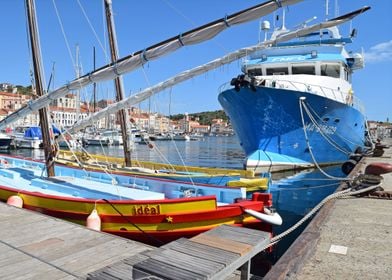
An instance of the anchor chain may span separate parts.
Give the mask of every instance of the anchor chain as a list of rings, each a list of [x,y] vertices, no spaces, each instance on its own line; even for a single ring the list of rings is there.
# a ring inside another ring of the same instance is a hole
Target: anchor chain
[[[363,197],[375,199],[381,199],[392,200],[392,191],[378,190],[371,192],[363,195]]]

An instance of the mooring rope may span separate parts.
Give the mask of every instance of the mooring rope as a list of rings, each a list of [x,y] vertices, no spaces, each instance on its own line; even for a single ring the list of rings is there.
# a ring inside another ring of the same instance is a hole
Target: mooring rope
[[[317,122],[315,118],[313,116],[305,103],[306,102],[302,102],[302,105],[309,118],[316,127],[317,127],[318,131],[324,139],[336,149],[341,152],[347,155],[350,155],[351,153],[350,151],[346,150],[345,150],[341,147],[330,137],[325,134],[323,130]]]
[[[343,140],[354,145],[361,146],[363,146],[363,143],[360,143],[354,142],[342,136],[340,133],[336,132],[335,133],[336,137],[337,136]],[[307,104],[306,107],[308,107],[318,119],[320,121],[324,121],[321,118],[309,104]],[[333,141],[332,138],[331,140]]]
[[[364,193],[371,191],[381,186],[381,183],[375,185],[367,187],[363,189],[355,191],[351,188],[335,193],[334,193],[330,195],[325,198],[318,204],[307,214],[300,220],[295,224],[287,230],[280,234],[274,237],[269,241],[271,242],[259,251],[262,251],[270,247],[279,242],[282,238],[286,236],[295,230],[299,227],[307,220],[313,215],[325,204],[330,201],[334,199],[341,198],[358,195]]]
[[[347,181],[351,180],[351,179],[344,177],[338,177],[332,176],[328,174],[320,167],[315,158],[311,147],[306,128],[303,112],[302,106],[304,105],[303,102],[304,104],[305,97],[300,97],[299,99],[299,103],[301,118],[302,123],[303,127],[304,134],[307,146],[308,149],[314,163],[318,170],[327,177],[336,180]]]

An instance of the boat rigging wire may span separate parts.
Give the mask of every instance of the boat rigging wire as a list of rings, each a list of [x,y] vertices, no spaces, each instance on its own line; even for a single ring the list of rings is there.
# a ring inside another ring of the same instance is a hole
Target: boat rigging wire
[[[183,167],[184,167],[187,174],[189,174],[188,178],[193,186],[195,184],[191,176],[190,177],[190,173],[188,170],[182,155],[177,146],[176,141],[174,141],[173,137],[174,136],[170,134],[171,140],[171,142],[175,148],[177,154],[181,162]],[[159,156],[171,166],[174,171],[175,169],[171,164],[167,158],[163,155],[158,147],[158,146],[155,142],[154,148],[156,148],[156,151],[158,155]],[[145,71],[144,64],[141,68],[148,86],[149,87],[151,87],[151,84],[147,74]],[[170,87],[170,100],[171,102],[172,91],[172,87]],[[170,111],[170,107],[171,105],[169,102],[169,111]],[[150,144],[148,140],[147,144]],[[170,116],[170,112],[169,113]]]
[[[82,12],[85,17],[87,22],[91,29],[95,37],[103,52],[107,62],[111,60],[109,60],[109,56],[106,51],[106,50],[103,45],[97,34],[97,33],[94,28],[85,10],[80,2],[80,0],[77,0],[77,2]]]
[[[83,120],[78,121],[72,129],[73,132],[78,129],[85,127],[92,117],[98,119],[109,112],[119,110],[126,106],[138,103],[152,95],[176,84],[224,65],[240,59],[250,52],[264,49],[271,45],[286,41],[326,28],[341,24],[370,9],[371,8],[366,6],[357,10],[335,19],[317,24],[312,25],[302,29],[292,31],[284,34],[272,40],[268,40],[262,44],[258,44],[247,48],[243,48],[190,70],[185,71],[174,77],[142,91],[135,96],[129,97],[106,108]],[[73,81],[30,103],[0,121],[0,128],[4,127],[20,118],[45,106],[54,99],[59,98],[67,94],[70,90],[74,90],[92,83],[103,80],[109,80],[114,78],[119,74],[123,74],[131,71],[140,66],[140,55],[143,53],[138,53],[119,60],[114,64],[104,66]],[[159,57],[159,53],[149,58],[152,59]],[[149,48],[153,52],[154,46]]]
[[[122,198],[118,184],[118,183],[115,177],[113,177],[113,173],[106,167],[108,166],[103,165],[97,161],[97,159],[89,154],[89,153],[82,145],[81,147],[82,155],[86,155],[89,159],[92,159],[95,164],[111,179],[111,184],[116,187],[117,194],[120,199],[122,199]],[[90,177],[89,173],[85,168],[86,165],[81,162],[78,157],[75,153],[74,150],[66,139],[66,137],[62,137],[64,142],[65,140],[71,152],[74,159],[81,168],[86,175],[86,177]],[[73,139],[73,135],[71,134],[67,131],[63,131],[62,133],[67,134],[71,138],[69,139]],[[106,155],[105,154],[106,162],[109,166],[109,163]]]
[[[57,19],[59,23],[62,34],[65,42],[68,53],[72,63],[73,67],[77,67],[74,60],[70,47],[67,37],[67,36],[64,29],[63,23],[61,18],[56,4],[56,0],[52,0],[53,5],[57,18]]]
[[[183,18],[189,23],[193,26],[196,26],[196,24],[192,19],[188,17],[181,11],[177,8],[168,0],[160,0],[162,1],[174,11]],[[214,43],[219,47],[219,48],[225,52],[227,52],[227,50],[224,46],[224,45],[217,42]]]

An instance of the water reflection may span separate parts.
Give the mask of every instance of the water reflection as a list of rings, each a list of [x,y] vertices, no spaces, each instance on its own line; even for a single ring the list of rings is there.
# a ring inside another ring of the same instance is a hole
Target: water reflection
[[[244,154],[239,146],[238,141],[235,137],[206,137],[201,140],[195,141],[158,141],[152,142],[153,148],[149,148],[148,145],[138,144],[134,144],[134,149],[132,153],[132,158],[145,161],[151,161],[175,164],[182,165],[182,164],[196,166],[215,167],[241,169],[244,158]],[[110,147],[90,146],[86,150],[91,153],[104,154],[117,157],[123,157],[123,151],[122,147],[108,146]]]

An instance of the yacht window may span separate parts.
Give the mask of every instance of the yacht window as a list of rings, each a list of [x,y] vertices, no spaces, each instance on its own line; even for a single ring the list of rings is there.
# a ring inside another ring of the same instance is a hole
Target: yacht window
[[[337,78],[341,77],[340,76],[340,65],[338,64],[322,64],[321,67],[321,75],[323,76],[327,76]]]
[[[315,75],[315,67],[313,65],[301,66],[294,66],[293,64],[292,69],[292,74],[300,74]]]
[[[252,69],[248,69],[247,73],[248,73],[249,76],[257,76],[262,75],[262,69],[260,68],[254,68]]]
[[[276,68],[269,68],[265,69],[267,70],[267,75],[287,75],[288,73],[288,68],[286,67],[278,67]]]

